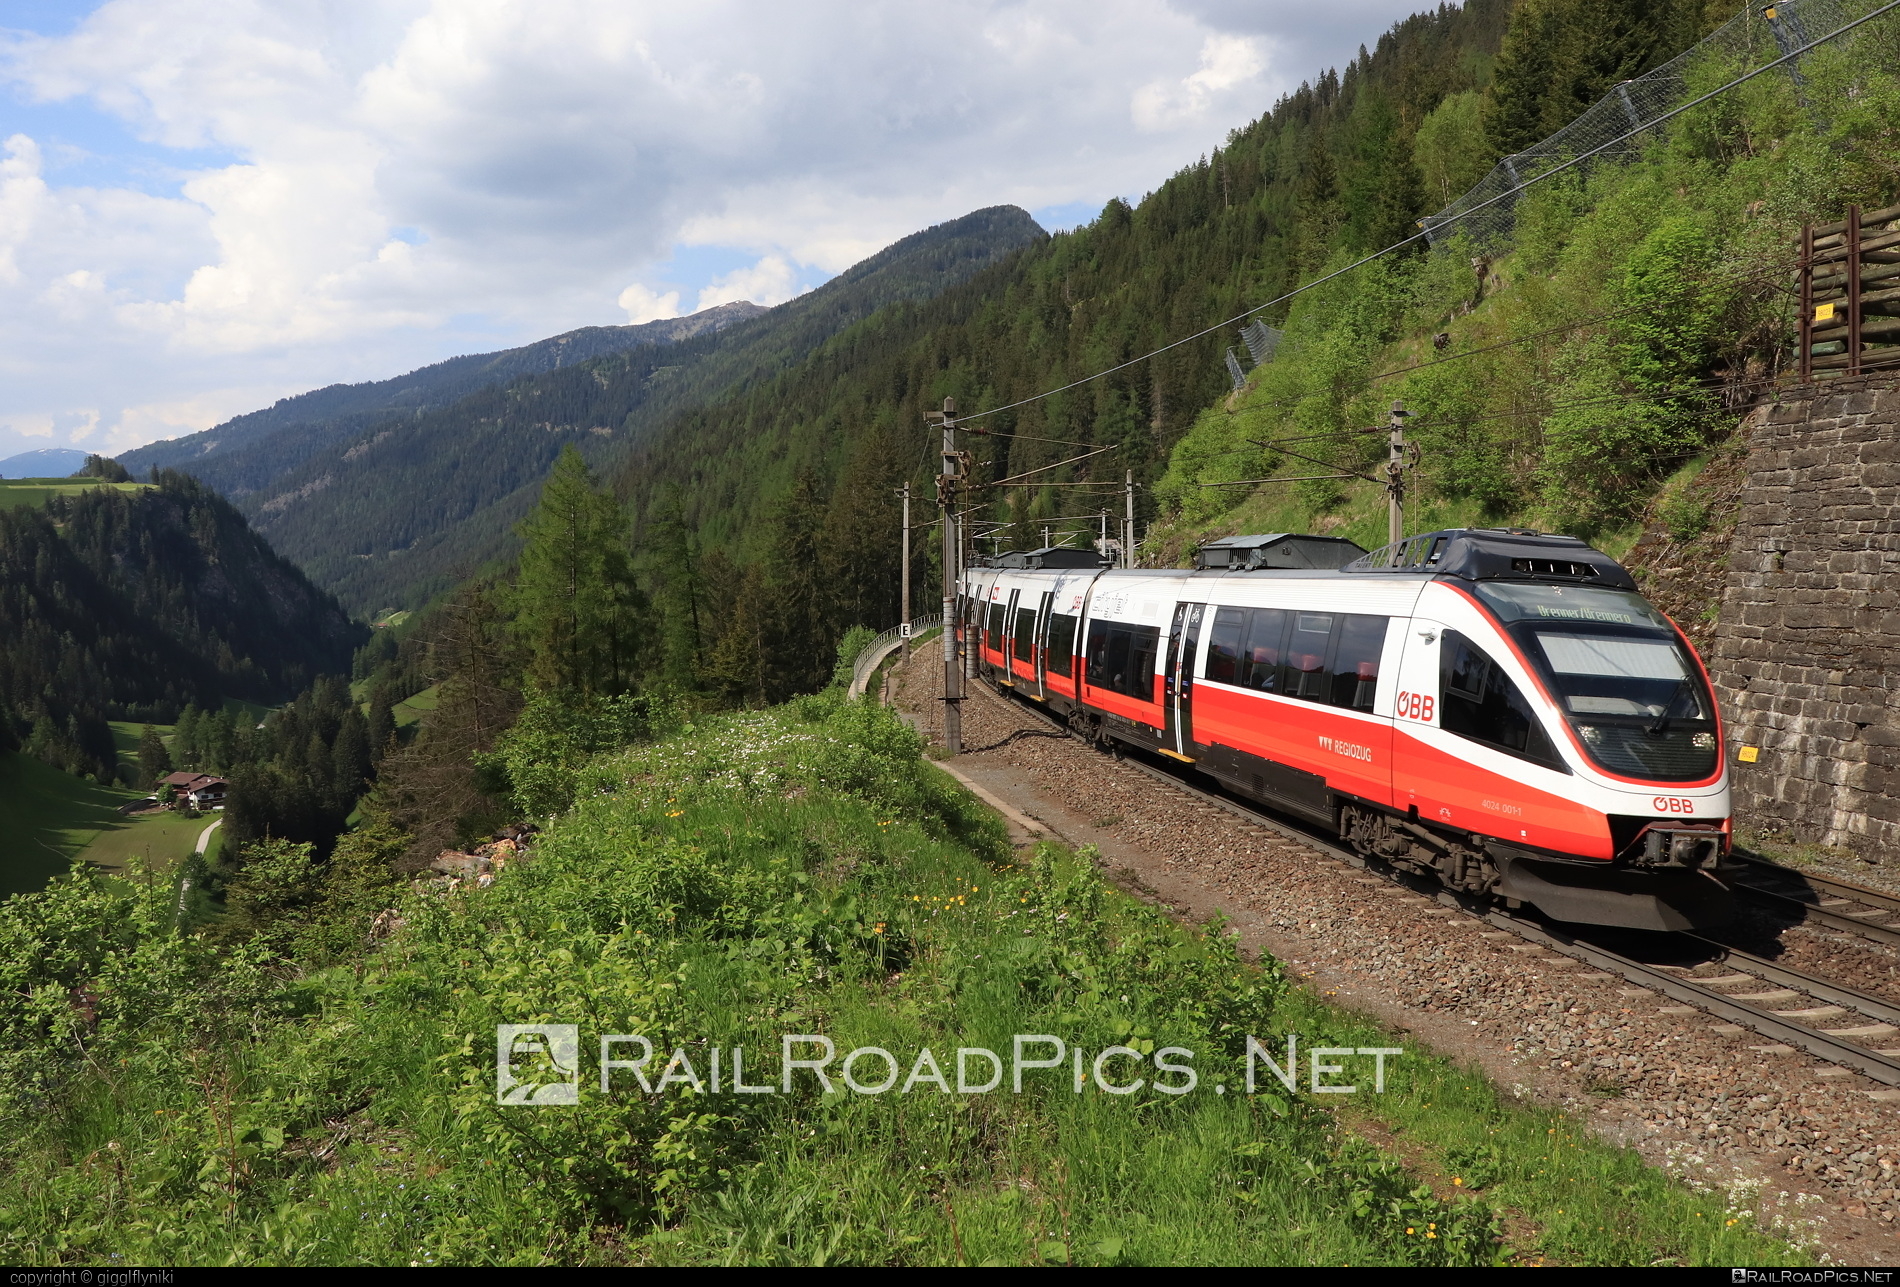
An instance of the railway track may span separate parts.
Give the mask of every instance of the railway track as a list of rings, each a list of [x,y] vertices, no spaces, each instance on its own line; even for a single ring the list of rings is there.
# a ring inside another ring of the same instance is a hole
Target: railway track
[[[1717,1031],[1753,1031],[1773,1043],[1755,1048],[1765,1055],[1801,1050],[1842,1070],[1859,1073],[1889,1088],[1900,1087],[1900,1005],[1689,933],[1675,936],[1705,958],[1694,966],[1659,965],[1637,960],[1561,927],[1508,912],[1362,856],[1318,834],[1218,792],[1188,783],[1176,770],[1151,764],[1130,748],[1120,762],[1200,805],[1219,809],[1315,851],[1347,867],[1430,898],[1524,941],[1525,950],[1559,954],[1591,968],[1579,980],[1621,977],[1642,991],[1625,993],[1633,1000],[1654,993],[1681,1004],[1660,1013],[1685,1016],[1698,1010],[1722,1021]],[[1741,887],[1777,908],[1791,903],[1816,922],[1875,937],[1883,933],[1900,945],[1900,930],[1881,923],[1869,909],[1880,908],[1900,919],[1900,899],[1750,859],[1757,881]],[[1042,711],[1004,695],[984,680],[985,689],[1014,710],[1040,718],[1072,737],[1074,733]],[[1804,880],[1813,902],[1772,887],[1776,872]],[[1867,1092],[1876,1099],[1900,1101],[1900,1089]],[[1860,912],[1841,911],[1831,904],[1836,898]]]
[[[1802,922],[1851,934],[1900,950],[1900,897],[1834,879],[1788,868],[1740,850],[1735,855],[1743,865],[1734,872],[1736,890],[1756,905],[1775,912],[1798,915]]]

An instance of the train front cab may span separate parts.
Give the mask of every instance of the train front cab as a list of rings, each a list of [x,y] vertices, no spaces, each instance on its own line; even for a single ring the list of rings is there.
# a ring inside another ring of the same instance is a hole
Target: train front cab
[[[1568,921],[1675,930],[1720,924],[1732,914],[1732,898],[1717,872],[1728,847],[1730,802],[1718,715],[1701,661],[1671,623],[1630,589],[1584,584],[1450,580],[1431,583],[1421,594],[1395,688],[1394,803],[1416,817],[1479,836],[1501,871],[1496,892]]]

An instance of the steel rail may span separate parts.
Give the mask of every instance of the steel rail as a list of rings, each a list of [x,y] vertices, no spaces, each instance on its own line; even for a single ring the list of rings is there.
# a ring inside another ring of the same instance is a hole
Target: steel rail
[[[1858,1010],[1867,1015],[1900,1026],[1900,1004],[1842,984],[1826,981],[1708,939],[1701,939],[1705,944],[1721,953],[1720,961],[1783,987],[1800,989],[1820,999]],[[1893,1039],[1900,1044],[1900,1033]]]
[[[1767,888],[1744,879],[1736,880],[1736,890],[1760,904],[1801,914],[1803,921],[1859,936],[1891,947],[1900,947],[1900,926],[1875,922],[1866,918],[1875,915],[1900,914],[1900,898],[1846,882],[1789,868],[1739,850],[1733,855],[1747,866],[1801,884],[1814,901],[1777,889]],[[1825,895],[1851,903],[1858,903],[1871,910],[1860,915],[1819,905]]]
[[[1794,877],[1811,886],[1818,886],[1838,895],[1871,906],[1881,907],[1900,913],[1900,896],[1891,894],[1822,875],[1814,874],[1777,863],[1745,850],[1736,850],[1734,856],[1751,865],[1775,874]]]
[[[1212,792],[1187,784],[1176,774],[1124,753],[1118,760],[1198,802],[1225,811],[1358,870],[1370,872],[1412,892],[1436,896],[1438,903],[1464,912],[1510,933],[1752,1030],[1779,1043],[1804,1050],[1822,1060],[1854,1070],[1884,1085],[1900,1087],[1900,1059],[1868,1048],[1838,1034],[1802,1025],[1766,1008],[1736,998],[1697,981],[1580,940],[1555,927],[1537,924],[1471,897],[1433,886],[1427,890],[1423,877],[1416,884],[1403,873]],[[1693,935],[1685,936],[1716,951],[1715,963],[1731,964],[1766,981],[1857,1012],[1879,1022],[1900,1024],[1900,1006]],[[1033,713],[1082,741],[1078,734],[1042,710]],[[1033,709],[1011,701],[985,681],[985,689],[1017,710]]]

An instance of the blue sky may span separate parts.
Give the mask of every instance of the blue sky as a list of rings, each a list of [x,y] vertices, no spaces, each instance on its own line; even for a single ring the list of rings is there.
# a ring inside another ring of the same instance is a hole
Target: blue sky
[[[458,353],[498,348],[581,326],[649,320],[742,297],[777,304],[912,231],[986,205],[1018,203],[1053,231],[1089,221],[1112,195],[1137,198],[1322,67],[1345,60],[1413,6],[1358,0],[1324,6],[1220,0],[936,0],[931,6],[702,0],[691,6],[623,0],[542,0],[472,6],[457,0],[115,0],[103,6],[0,0],[0,455],[59,444],[113,451],[195,430],[311,386],[384,377]]]

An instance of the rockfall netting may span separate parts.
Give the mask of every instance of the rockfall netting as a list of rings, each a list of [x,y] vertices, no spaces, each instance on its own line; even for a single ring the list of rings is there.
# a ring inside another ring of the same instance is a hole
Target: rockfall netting
[[[1637,155],[1651,137],[1646,128],[1691,98],[1690,72],[1707,62],[1739,74],[1795,51],[1878,7],[1867,0],[1783,0],[1774,4],[1751,4],[1722,27],[1671,61],[1635,79],[1621,83],[1563,129],[1528,150],[1504,157],[1481,181],[1457,201],[1421,221],[1429,241],[1436,246],[1463,231],[1477,247],[1487,248],[1508,238],[1514,229],[1518,199],[1524,185],[1568,161],[1587,157],[1570,170],[1581,177],[1597,166],[1616,163]],[[1801,85],[1800,58],[1785,64],[1784,72]]]

